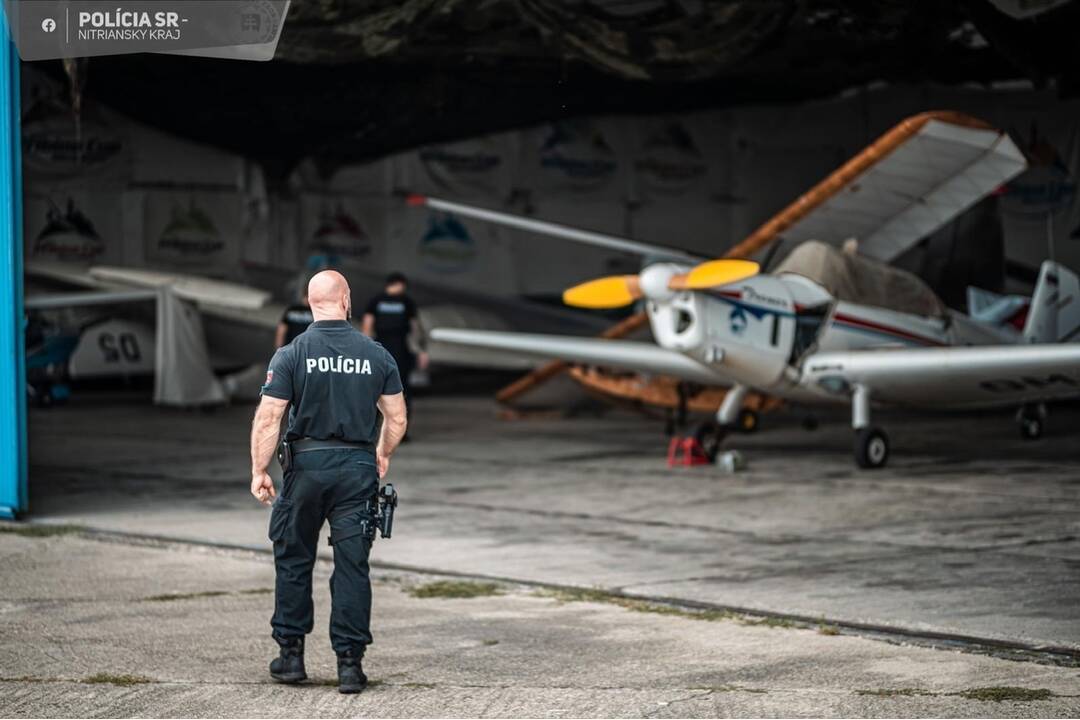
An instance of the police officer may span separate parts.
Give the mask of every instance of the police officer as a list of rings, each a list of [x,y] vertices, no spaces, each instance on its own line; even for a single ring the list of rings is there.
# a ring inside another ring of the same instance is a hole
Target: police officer
[[[411,399],[409,380],[412,371],[416,366],[421,370],[427,370],[429,359],[426,350],[426,335],[420,322],[416,303],[407,292],[408,288],[406,276],[399,272],[393,272],[386,279],[383,292],[371,299],[366,307],[362,322],[364,333],[380,342],[393,356],[399,367],[407,402]],[[414,354],[409,345],[410,336],[420,348],[419,354]]]
[[[338,657],[339,692],[360,692],[368,682],[360,663],[367,645],[373,642],[369,627],[371,602],[368,559],[372,535],[370,504],[389,468],[390,459],[406,430],[406,411],[398,369],[390,353],[350,325],[351,295],[345,278],[333,270],[317,273],[308,284],[308,297],[314,320],[309,329],[276,352],[271,361],[251,434],[252,494],[265,505],[273,502],[268,535],[273,542],[276,572],[275,609],[271,623],[281,655],[270,664],[270,675],[279,682],[296,683],[306,679],[303,656],[305,636],[313,629],[312,576],[320,527],[328,519],[335,566],[330,582],[332,606],[330,621],[331,644]],[[267,470],[277,447],[281,419],[288,406],[289,416],[286,439],[293,453],[278,496]],[[381,430],[377,430],[379,412],[382,416]]]
[[[314,319],[309,304],[306,289],[300,302],[288,306],[283,313],[275,332],[275,349],[289,343],[308,328]]]

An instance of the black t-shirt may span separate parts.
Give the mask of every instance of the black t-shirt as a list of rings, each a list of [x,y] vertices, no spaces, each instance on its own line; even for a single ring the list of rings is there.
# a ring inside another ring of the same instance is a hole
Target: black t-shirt
[[[322,440],[337,439],[353,442],[376,442],[378,413],[377,404],[380,396],[401,393],[402,387],[396,363],[386,349],[343,320],[316,321],[291,343],[280,348],[272,358],[262,390],[263,395],[290,401],[287,441],[306,437]]]
[[[286,324],[287,328],[284,343],[288,344],[307,329],[310,324],[314,321],[312,313],[308,305],[300,304],[294,304],[286,308],[281,319],[282,323]]]
[[[417,305],[407,294],[391,295],[385,292],[374,297],[368,304],[364,312],[374,315],[374,337],[396,355],[408,353],[407,338],[411,328],[411,321],[417,317]]]

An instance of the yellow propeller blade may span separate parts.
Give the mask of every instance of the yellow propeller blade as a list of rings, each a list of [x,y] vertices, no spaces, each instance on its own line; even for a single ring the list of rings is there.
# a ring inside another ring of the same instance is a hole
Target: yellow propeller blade
[[[594,309],[607,309],[623,307],[642,297],[638,278],[635,274],[624,276],[612,276],[589,281],[565,290],[563,294],[563,302],[567,305],[575,307]]]
[[[737,259],[718,259],[699,264],[684,275],[674,276],[669,283],[669,288],[677,290],[702,290],[732,283],[752,277],[759,273],[760,267],[756,262]]]

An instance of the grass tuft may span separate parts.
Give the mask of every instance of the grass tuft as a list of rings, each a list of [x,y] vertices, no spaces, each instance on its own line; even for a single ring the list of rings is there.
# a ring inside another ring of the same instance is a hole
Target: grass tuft
[[[1042,688],[1033,689],[1029,688],[1006,686],[994,686],[994,687],[972,688],[954,694],[967,699],[989,702],[1017,701],[1024,702],[1047,700],[1056,697],[1055,693],[1048,689]]]
[[[817,628],[817,632],[822,635],[829,636],[835,636],[840,634],[840,630],[837,626],[821,622]]]
[[[416,586],[408,589],[409,594],[417,598],[442,598],[457,599],[496,596],[501,595],[502,591],[499,585],[495,583],[489,583],[466,581],[438,581]]]
[[[762,694],[768,694],[768,690],[761,688],[754,688],[737,685],[708,685],[690,688],[696,690],[709,691],[715,693],[739,693]]]
[[[856,695],[880,697],[900,697],[929,696],[935,693],[917,688],[909,688],[882,688],[856,691]]]
[[[749,617],[745,616],[738,619],[740,623],[747,626],[759,626],[771,628],[790,628],[797,627],[795,623],[788,619],[770,616],[758,617]]]
[[[164,594],[146,597],[143,601],[152,602],[165,602],[214,597],[227,595],[228,593],[224,591],[201,591],[190,593],[178,593]]]
[[[855,694],[867,696],[888,697],[938,696],[950,696],[985,702],[998,702],[1009,701],[1026,702],[1047,700],[1057,696],[1050,690],[1042,688],[1036,689],[1006,686],[976,688],[948,693],[939,693],[913,688],[887,688],[867,690],[857,690]]]
[[[498,645],[500,641],[495,639],[485,639],[481,641],[483,646],[493,646]]]
[[[141,684],[154,683],[153,679],[144,676],[125,674],[99,673],[85,678],[81,681],[86,684],[109,684],[126,687]]]
[[[83,527],[71,525],[33,524],[4,522],[0,524],[0,533],[12,534],[27,537],[41,538],[75,534],[83,531]]]
[[[724,610],[692,610],[664,604],[629,598],[599,589],[585,589],[569,588],[565,589],[539,591],[537,595],[553,598],[560,602],[587,602],[611,604],[636,612],[680,617],[704,621],[714,621],[736,619],[738,615]]]

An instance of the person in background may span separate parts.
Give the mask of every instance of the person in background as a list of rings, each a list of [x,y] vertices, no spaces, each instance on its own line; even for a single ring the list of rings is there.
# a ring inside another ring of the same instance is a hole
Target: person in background
[[[371,299],[366,307],[362,322],[362,329],[365,334],[375,339],[387,349],[397,363],[404,388],[406,403],[410,400],[409,377],[414,368],[427,370],[429,359],[426,350],[426,336],[419,320],[417,305],[407,293],[407,280],[404,274],[395,271],[387,277],[383,292]],[[409,343],[410,335],[420,350],[418,354],[414,354]]]
[[[309,305],[306,289],[299,303],[292,304],[286,308],[277,327],[275,337],[275,348],[280,348],[289,343],[296,337],[305,331],[313,321],[313,315]]]

